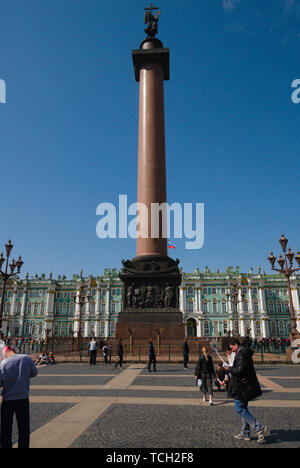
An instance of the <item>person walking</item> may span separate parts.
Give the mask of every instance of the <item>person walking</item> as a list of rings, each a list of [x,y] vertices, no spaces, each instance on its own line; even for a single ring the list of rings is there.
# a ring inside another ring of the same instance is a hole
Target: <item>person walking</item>
[[[0,443],[2,448],[12,448],[12,430],[14,413],[16,415],[19,436],[18,443],[18,448],[29,448],[30,440],[30,418],[29,397],[30,379],[34,377],[38,374],[37,368],[28,355],[16,354],[14,349],[10,347],[5,347],[2,352],[4,359],[0,365],[0,387],[3,387],[2,396],[3,398],[1,408],[1,428]]]
[[[223,365],[230,374],[231,376],[231,380],[228,395],[229,397],[234,399],[236,412],[242,419],[243,424],[241,433],[233,437],[238,440],[250,441],[250,429],[252,427],[258,437],[258,443],[263,444],[265,443],[265,436],[269,434],[269,429],[265,426],[258,422],[250,412],[248,406],[248,402],[262,395],[262,391],[256,375],[253,360],[253,352],[251,349],[241,346],[238,338],[232,338],[229,345],[231,349],[235,354],[235,358],[232,366],[228,366],[224,363]]]
[[[184,338],[183,345],[183,353],[184,369],[186,369],[188,368],[189,356],[189,346],[187,342],[187,338]]]
[[[153,369],[155,373],[156,371],[156,358],[155,351],[153,343],[153,338],[150,338],[149,341],[148,346],[149,354],[148,371],[149,372],[151,372],[151,365],[153,362]]]
[[[98,344],[94,337],[92,339],[88,346],[89,346],[90,358],[90,365],[96,365],[96,361],[97,353]]]
[[[123,360],[124,351],[122,343],[122,339],[120,339],[117,346],[117,354],[119,358],[119,360],[115,365],[116,369],[119,364],[121,369],[122,368]]]
[[[102,352],[103,350],[104,359],[104,363],[107,364],[108,362],[108,357],[109,349],[107,345],[108,344],[104,344],[103,348]]]
[[[203,402],[206,402],[209,396],[209,405],[212,406],[213,404],[213,381],[215,378],[215,372],[214,365],[212,357],[208,354],[208,347],[202,347],[202,354],[200,357],[195,369],[195,379],[202,380],[202,384],[200,388],[203,394]]]

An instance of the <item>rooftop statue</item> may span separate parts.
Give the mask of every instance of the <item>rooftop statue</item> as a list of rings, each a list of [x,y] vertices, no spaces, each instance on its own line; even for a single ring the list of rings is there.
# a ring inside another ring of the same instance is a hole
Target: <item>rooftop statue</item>
[[[144,20],[144,24],[147,25],[146,29],[144,30],[147,35],[147,37],[155,37],[158,32],[158,25],[160,13],[160,11],[159,10],[155,16],[153,16],[153,10],[158,10],[158,8],[157,7],[153,7],[151,2],[150,7],[145,8]]]

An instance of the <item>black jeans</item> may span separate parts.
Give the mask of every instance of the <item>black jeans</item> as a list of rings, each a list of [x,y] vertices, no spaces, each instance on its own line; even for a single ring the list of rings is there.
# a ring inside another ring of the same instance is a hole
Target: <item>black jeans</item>
[[[184,363],[184,367],[187,367],[187,365],[189,361],[189,354],[184,353],[183,356]]]
[[[12,448],[12,435],[13,417],[15,413],[18,427],[19,438],[18,443],[18,448],[29,448],[30,434],[30,426],[29,403],[28,398],[23,400],[18,400],[6,401],[2,402],[1,409],[1,435],[0,442],[2,448]]]
[[[150,358],[149,356],[148,371],[152,370],[151,369],[151,363],[153,363],[153,367],[155,372],[156,370],[156,357],[151,356]]]
[[[123,355],[118,355],[119,359],[119,360],[116,364],[115,366],[118,367],[116,366],[120,365],[120,367],[122,367],[123,361]]]
[[[90,365],[96,365],[97,350],[96,352],[96,350],[92,350],[91,352],[90,350]]]

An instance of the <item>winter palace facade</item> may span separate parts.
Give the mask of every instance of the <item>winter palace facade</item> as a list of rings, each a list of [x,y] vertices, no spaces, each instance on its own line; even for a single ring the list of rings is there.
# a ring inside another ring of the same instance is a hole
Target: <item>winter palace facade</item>
[[[46,328],[51,329],[50,336],[70,336],[78,331],[80,322],[83,336],[111,337],[115,335],[117,319],[122,306],[122,285],[116,269],[105,269],[103,277],[85,277],[75,274],[71,280],[61,275],[55,280],[50,273],[48,278],[44,275],[11,281],[6,290],[3,321],[3,331],[6,336],[18,336],[38,338],[44,337]],[[253,338],[266,337],[287,337],[291,329],[288,291],[285,277],[275,274],[267,275],[259,269],[255,274],[252,269],[248,274],[241,274],[238,268],[228,267],[225,273],[211,272],[207,266],[203,272],[198,269],[193,273],[182,273],[182,283],[180,289],[180,307],[188,336],[196,336],[200,337],[224,335],[233,330],[235,318],[234,305],[228,300],[227,293],[234,283],[238,284],[240,299],[245,293],[245,301],[238,304],[238,316],[241,337],[245,335],[247,328]],[[298,329],[300,329],[300,276],[291,277],[293,303],[297,319]],[[89,300],[82,307],[74,301],[74,296],[79,295],[80,291],[89,296]]]

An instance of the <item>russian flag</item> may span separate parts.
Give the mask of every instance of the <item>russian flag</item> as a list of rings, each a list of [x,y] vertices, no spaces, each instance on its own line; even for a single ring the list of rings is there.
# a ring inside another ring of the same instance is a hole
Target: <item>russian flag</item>
[[[176,245],[170,242],[168,242],[168,248],[171,249],[175,249],[176,247]]]

